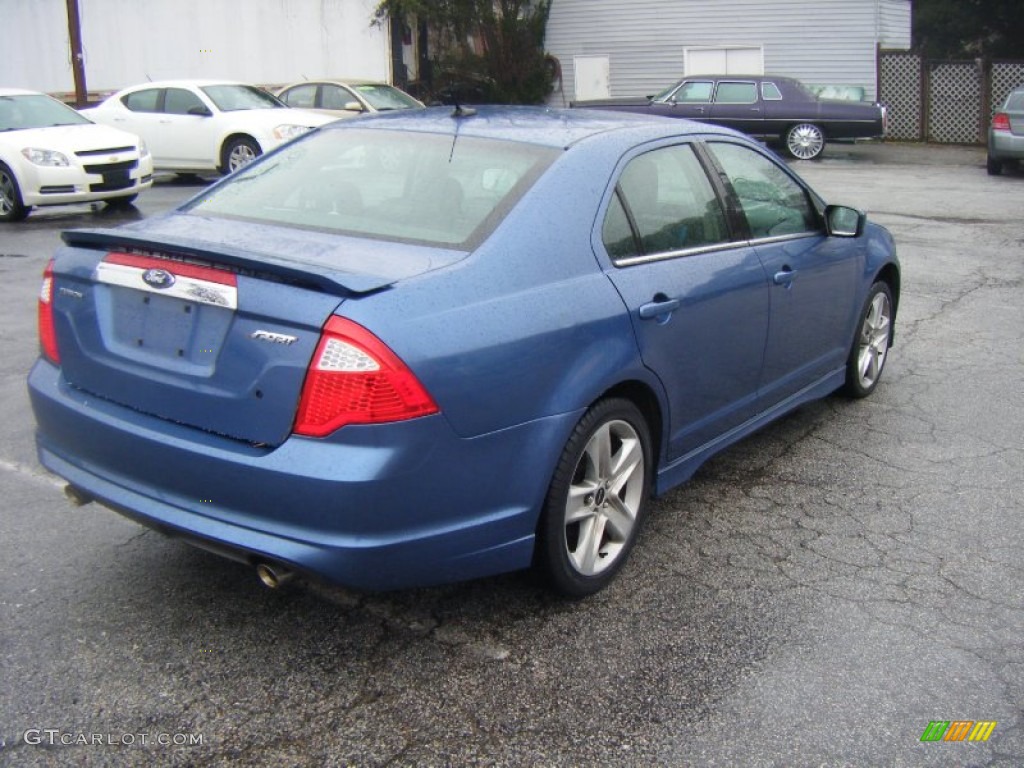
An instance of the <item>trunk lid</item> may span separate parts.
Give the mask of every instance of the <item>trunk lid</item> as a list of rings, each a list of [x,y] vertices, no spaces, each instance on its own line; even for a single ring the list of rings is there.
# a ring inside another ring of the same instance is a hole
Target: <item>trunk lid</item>
[[[307,368],[319,341],[321,329],[342,302],[391,286],[396,281],[435,267],[456,255],[443,251],[361,240],[245,223],[174,215],[116,230],[85,230],[66,233],[55,263],[53,308],[62,372],[68,383],[84,392],[157,417],[254,444],[277,446],[290,435]]]

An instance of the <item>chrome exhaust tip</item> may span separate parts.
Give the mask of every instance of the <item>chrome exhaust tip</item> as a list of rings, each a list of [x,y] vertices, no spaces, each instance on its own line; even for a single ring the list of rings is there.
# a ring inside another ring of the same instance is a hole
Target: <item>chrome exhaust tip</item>
[[[71,484],[66,484],[63,489],[65,496],[71,504],[77,507],[86,505],[94,501],[93,497],[83,490]]]
[[[283,586],[294,577],[294,572],[280,565],[268,563],[259,563],[256,567],[256,573],[261,582],[267,587],[271,589],[276,589]]]

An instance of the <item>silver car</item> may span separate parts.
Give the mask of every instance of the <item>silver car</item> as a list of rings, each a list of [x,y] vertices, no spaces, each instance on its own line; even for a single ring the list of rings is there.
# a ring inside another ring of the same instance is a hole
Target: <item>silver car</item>
[[[1024,155],[1024,84],[1010,92],[1004,104],[993,116],[988,134],[987,172],[991,175],[1001,175],[1004,165],[1018,166]]]

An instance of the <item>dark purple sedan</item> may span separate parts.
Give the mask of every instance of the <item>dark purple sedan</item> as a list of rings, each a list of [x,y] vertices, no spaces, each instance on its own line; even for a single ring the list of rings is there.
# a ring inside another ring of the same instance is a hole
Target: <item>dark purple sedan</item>
[[[778,76],[696,75],[679,81],[655,96],[573,102],[573,107],[644,113],[716,123],[770,142],[780,141],[792,157],[806,160],[819,158],[828,140],[882,137],[885,133],[886,109],[881,104],[858,101],[821,99],[798,80]]]

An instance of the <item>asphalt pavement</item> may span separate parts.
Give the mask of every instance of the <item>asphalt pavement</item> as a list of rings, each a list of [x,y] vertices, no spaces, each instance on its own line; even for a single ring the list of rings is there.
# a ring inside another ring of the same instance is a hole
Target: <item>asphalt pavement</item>
[[[35,460],[25,377],[36,355],[35,307],[41,272],[63,228],[115,223],[162,212],[204,187],[164,178],[127,213],[82,206],[42,211],[0,233],[0,765],[347,766],[1024,766],[1024,290],[1024,173],[987,177],[981,148],[859,143],[829,147],[823,160],[794,166],[827,200],[860,207],[896,237],[904,271],[896,340],[878,391],[863,402],[833,397],[801,409],[712,460],[686,485],[656,500],[631,561],[611,589],[579,603],[554,599],[521,574],[426,590],[370,595],[314,584],[270,592],[249,569],[150,532],[95,504],[75,509]],[[987,739],[922,741],[933,723],[993,723]]]

